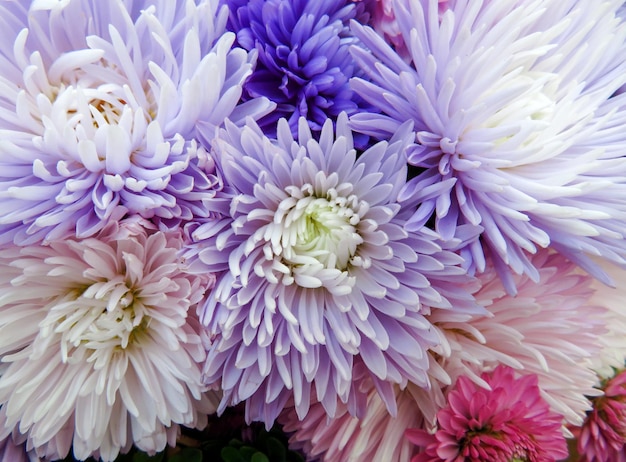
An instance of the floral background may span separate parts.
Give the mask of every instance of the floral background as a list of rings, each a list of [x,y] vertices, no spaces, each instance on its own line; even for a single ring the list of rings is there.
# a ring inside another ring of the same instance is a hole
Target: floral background
[[[209,461],[244,462],[285,461],[510,462],[541,461],[626,462],[626,92],[626,11],[619,0],[2,0],[0,10],[0,461]]]

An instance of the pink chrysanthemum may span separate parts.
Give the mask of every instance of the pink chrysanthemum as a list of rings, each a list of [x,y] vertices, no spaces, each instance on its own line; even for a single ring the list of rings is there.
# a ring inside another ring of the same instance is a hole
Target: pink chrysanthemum
[[[578,450],[581,457],[580,462],[626,462],[626,371],[622,370],[605,384],[603,396],[594,399],[593,404],[594,408],[589,414],[586,421],[581,428],[574,428],[573,431],[578,440]]]
[[[406,462],[416,453],[416,447],[403,436],[407,428],[422,428],[424,424],[423,417],[416,405],[417,395],[423,390],[413,384],[409,384],[405,390],[395,387],[395,397],[397,405],[397,413],[393,418],[389,413],[386,405],[372,386],[368,395],[365,414],[360,419],[350,414],[346,405],[339,404],[334,418],[330,418],[319,402],[313,404],[309,413],[304,420],[300,420],[293,407],[288,408],[280,415],[279,420],[285,432],[290,433],[289,444],[291,448],[300,450],[307,455],[308,460],[354,462],[366,460],[392,462]]]
[[[16,443],[12,437],[9,436],[0,441],[0,462],[33,462],[41,460],[33,454],[29,455],[24,444]]]
[[[93,455],[110,461],[133,444],[146,452],[154,453],[175,442],[179,426],[204,427],[207,413],[215,411],[216,400],[201,383],[201,365],[206,355],[194,306],[203,296],[208,281],[186,274],[177,254],[181,241],[180,236],[147,231],[133,224],[107,227],[95,239],[53,241],[49,246],[32,246],[0,250],[0,357],[7,366],[0,380],[0,439],[17,432],[27,435],[27,449],[33,448],[39,456],[52,459],[66,456],[72,446],[75,457],[83,459]]]
[[[440,461],[453,462],[509,462],[513,460],[523,460],[531,462],[552,462],[568,456],[566,441],[561,431],[561,416],[551,411],[547,403],[542,399],[535,374],[516,377],[513,369],[500,365],[491,373],[486,373],[481,376],[490,386],[490,390],[478,387],[470,378],[460,376],[454,388],[448,395],[448,405],[437,413],[438,429],[434,434],[418,429],[406,431],[408,439],[424,449],[421,453],[412,458],[412,462],[435,462]]]
[[[410,53],[406,45],[396,18],[396,7],[394,3],[401,4],[407,11],[409,7],[409,0],[364,0],[367,10],[371,16],[369,23],[378,33],[384,37],[386,41],[392,44],[399,55],[408,60],[410,59]],[[448,0],[438,0],[439,12],[442,13],[447,8]]]
[[[565,421],[577,425],[582,424],[585,412],[591,408],[588,397],[600,393],[594,386],[598,382],[590,361],[601,351],[602,344],[599,340],[605,332],[605,310],[588,301],[593,294],[591,277],[580,273],[576,266],[559,255],[542,250],[531,260],[539,269],[540,283],[535,283],[525,276],[516,276],[519,293],[515,298],[509,295],[494,270],[490,268],[480,278],[482,287],[476,295],[477,300],[487,308],[489,315],[466,321],[454,320],[449,314],[434,308],[428,317],[441,338],[441,345],[431,352],[429,372],[433,386],[428,390],[410,384],[405,390],[396,389],[398,415],[396,419],[390,416],[373,389],[370,393],[365,418],[377,425],[362,425],[339,408],[335,419],[324,418],[319,404],[313,404],[310,413],[302,422],[296,422],[293,411],[286,411],[280,419],[292,433],[290,442],[313,458],[319,456],[323,460],[377,460],[378,447],[394,448],[384,460],[390,462],[403,462],[412,449],[393,432],[384,430],[414,419],[421,421],[420,428],[433,430],[437,412],[446,405],[446,392],[461,375],[472,380],[478,386],[487,389],[488,385],[480,374],[500,364],[536,376],[541,396],[554,412],[563,416]]]
[[[622,269],[598,260],[598,265],[602,267],[612,279],[618,283],[615,287],[609,287],[596,280],[593,284],[594,293],[590,303],[607,308],[602,317],[608,331],[598,336],[598,340],[602,346],[602,350],[592,357],[592,367],[601,377],[608,378],[612,377],[616,370],[623,369],[626,363],[626,286],[623,282],[626,277],[626,271]]]

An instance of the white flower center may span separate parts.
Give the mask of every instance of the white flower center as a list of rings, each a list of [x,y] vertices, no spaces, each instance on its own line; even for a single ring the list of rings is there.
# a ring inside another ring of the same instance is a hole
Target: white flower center
[[[364,241],[358,233],[356,227],[360,221],[360,215],[353,210],[358,208],[358,200],[354,195],[347,197],[338,197],[334,189],[330,189],[326,197],[318,197],[310,195],[309,186],[305,186],[299,192],[303,193],[303,197],[296,199],[292,196],[282,201],[279,207],[280,213],[276,216],[281,217],[282,234],[281,242],[283,249],[282,257],[285,262],[291,265],[297,265],[320,262],[325,268],[347,269],[351,259],[355,255],[358,245]],[[287,209],[284,215],[282,209]]]
[[[359,227],[365,214],[369,209],[368,204],[358,199],[352,192],[352,186],[348,184],[337,184],[336,174],[327,176],[319,176],[319,185],[306,184],[300,187],[292,186],[285,188],[286,197],[283,197],[273,215],[273,221],[256,232],[248,244],[254,246],[255,242],[264,241],[262,249],[265,258],[257,262],[254,269],[256,274],[263,275],[272,283],[280,281],[287,286],[293,283],[308,288],[324,287],[335,293],[349,293],[355,281],[348,272],[352,265],[363,265],[362,259],[358,254],[359,246],[365,241],[359,232]]]
[[[94,283],[81,292],[77,290],[68,294],[62,302],[58,301],[41,326],[43,335],[48,335],[53,332],[61,334],[62,338],[61,345],[63,359],[66,363],[77,348],[90,350],[96,359],[101,351],[106,350],[105,356],[119,350],[128,348],[147,326],[150,320],[146,308],[136,296],[133,290],[127,286],[123,276],[119,276],[109,281]]]

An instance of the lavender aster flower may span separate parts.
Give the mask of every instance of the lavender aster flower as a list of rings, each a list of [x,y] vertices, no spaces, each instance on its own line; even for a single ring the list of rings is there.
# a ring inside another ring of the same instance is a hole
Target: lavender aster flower
[[[349,20],[355,18],[362,6],[341,0],[253,0],[245,2],[238,0],[226,0],[231,9],[231,28],[236,32],[239,44],[246,49],[258,51],[258,64],[251,77],[244,86],[245,93],[250,97],[265,96],[277,104],[276,110],[260,122],[267,134],[275,133],[275,123],[280,117],[288,118],[294,134],[297,130],[298,120],[301,116],[307,118],[311,129],[319,130],[328,117],[336,117],[342,110],[352,114],[358,108],[348,81],[354,74],[354,63],[349,53],[349,46],[356,42],[349,32],[347,25]]]
[[[72,447],[74,457],[82,460],[92,456],[109,462],[134,444],[143,451],[154,453],[175,444],[180,425],[200,428],[206,425],[208,413],[216,411],[217,399],[213,392],[207,392],[201,380],[201,367],[206,354],[195,309],[210,281],[187,274],[177,254],[182,241],[180,234],[147,231],[141,226],[125,222],[119,227],[113,223],[92,239],[55,241],[46,246],[11,247],[0,251],[0,357],[7,366],[0,378],[0,439],[21,434],[27,436],[27,449],[48,460],[64,458]]]
[[[186,254],[192,271],[217,273],[217,281],[201,314],[213,340],[204,370],[208,384],[219,383],[224,393],[221,408],[246,400],[247,419],[265,421],[270,426],[290,396],[301,419],[307,413],[312,389],[328,413],[332,415],[339,399],[349,405],[352,413],[362,410],[353,378],[362,373],[371,377],[392,412],[395,404],[392,383],[412,382],[428,388],[426,350],[436,345],[438,339],[426,317],[431,306],[466,314],[480,311],[465,286],[471,280],[459,266],[461,258],[440,246],[432,232],[424,231],[406,232],[396,197],[406,178],[405,149],[412,139],[411,125],[403,125],[390,141],[377,143],[357,159],[345,113],[338,118],[336,137],[331,119],[324,124],[319,140],[314,138],[304,117],[300,119],[297,142],[285,118],[278,122],[278,140],[272,143],[252,121],[242,129],[229,124],[216,141],[217,164],[224,177],[225,188],[216,204],[225,218],[204,223],[192,232],[193,243]]]
[[[515,291],[509,270],[539,278],[528,256],[542,247],[553,247],[601,279],[608,280],[586,255],[598,255],[622,265],[626,263],[626,242],[623,225],[626,215],[626,160],[623,156],[626,97],[609,98],[626,80],[626,24],[614,14],[623,2],[617,0],[597,3],[569,0],[504,2],[490,1],[452,1],[440,18],[437,0],[411,1],[408,11],[400,1],[395,3],[396,20],[412,59],[406,64],[373,30],[354,23],[353,31],[371,51],[353,48],[354,56],[371,81],[353,79],[353,89],[385,114],[355,114],[353,128],[374,135],[383,136],[408,119],[414,121],[419,148],[409,156],[409,163],[417,167],[420,173],[401,192],[400,199],[417,210],[407,226],[416,230],[434,215],[436,230],[445,238],[452,235],[457,224],[468,223],[484,227],[480,239],[463,250],[472,266],[482,272],[485,267],[484,245],[493,256],[510,292]]]
[[[234,33],[223,33],[228,13],[216,0],[150,0],[133,2],[84,0],[34,1],[29,10],[19,2],[2,2],[0,9],[2,36],[0,47],[0,197],[4,206],[0,218],[0,242],[24,245],[76,235],[80,237],[92,236],[109,221],[127,213],[140,215],[170,227],[196,216],[207,216],[202,203],[217,181],[205,149],[198,143],[196,127],[202,128],[202,138],[210,137],[226,116],[237,119],[241,113],[252,115],[269,111],[272,104],[261,100],[252,101],[243,108],[237,108],[243,81],[251,71],[253,56],[240,48],[233,49]]]

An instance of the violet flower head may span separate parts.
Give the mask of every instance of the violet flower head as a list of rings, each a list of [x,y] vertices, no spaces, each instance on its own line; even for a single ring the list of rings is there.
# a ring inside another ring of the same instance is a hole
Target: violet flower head
[[[244,86],[244,97],[266,97],[277,104],[276,110],[259,122],[268,136],[275,133],[277,119],[286,117],[295,135],[299,117],[305,117],[313,130],[319,131],[328,117],[335,117],[341,112],[354,113],[358,107],[348,81],[354,74],[354,63],[349,51],[349,45],[356,43],[356,39],[350,34],[347,25],[350,20],[356,17],[361,6],[342,0],[253,0],[245,2],[238,0],[225,0],[231,9],[230,28],[236,32],[239,45],[248,50],[258,50],[258,60],[255,70]]]
[[[626,23],[615,14],[622,1],[603,2],[601,9],[594,3],[565,0],[506,2],[489,1],[449,2],[441,17],[437,0],[394,3],[396,21],[411,57],[407,64],[376,32],[353,21],[352,30],[369,51],[359,47],[351,48],[356,60],[369,79],[353,78],[353,89],[383,114],[356,114],[351,120],[353,129],[375,136],[385,136],[406,120],[413,120],[419,146],[407,159],[419,172],[402,191],[399,198],[416,212],[408,224],[410,229],[419,228],[433,218],[436,230],[445,240],[460,223],[482,226],[481,238],[462,250],[471,269],[483,272],[487,253],[492,255],[510,293],[516,292],[510,273],[525,273],[537,281],[538,275],[528,256],[549,245],[602,280],[609,280],[587,256],[596,255],[621,265],[626,264],[626,242],[623,225],[626,215],[626,158],[622,155],[626,134],[621,128],[626,122],[626,95],[611,97],[626,81]],[[586,50],[603,50],[592,54]]]
[[[242,82],[251,71],[254,57],[241,48],[233,48],[234,34],[224,32],[228,14],[226,7],[218,8],[218,0],[155,0],[134,2],[85,0],[35,1],[28,9],[23,2],[1,2],[0,16],[3,38],[0,44],[0,196],[3,206],[0,216],[0,242],[24,245],[74,236],[91,237],[109,222],[125,214],[142,216],[170,229],[196,216],[207,216],[201,200],[210,195],[217,183],[210,158],[198,139],[210,138],[227,115],[236,120],[242,112],[250,116],[270,111],[272,105],[266,100],[252,100],[243,108],[239,106]]]
[[[133,445],[152,455],[175,443],[180,425],[199,429],[206,425],[207,414],[215,411],[218,403],[216,393],[208,391],[202,382],[201,370],[206,354],[200,323],[196,315],[196,306],[212,281],[188,274],[178,254],[182,241],[180,233],[167,234],[159,231],[147,231],[143,224],[125,221],[120,225],[110,224],[93,238],[55,241],[48,244],[0,249],[0,357],[6,366],[0,379],[0,439],[21,434],[27,438],[26,448],[45,460],[63,459],[71,451],[80,461],[92,456],[110,462]]]
[[[269,140],[252,120],[244,129],[229,124],[216,140],[216,162],[226,184],[213,203],[224,219],[205,222],[192,232],[193,243],[185,255],[193,272],[216,273],[217,281],[202,311],[202,319],[213,338],[205,368],[207,384],[219,383],[225,394],[220,408],[246,400],[247,419],[264,421],[270,426],[290,397],[301,419],[307,414],[312,393],[332,416],[338,400],[349,405],[352,413],[363,411],[355,381],[363,374],[373,380],[391,412],[395,406],[392,383],[413,382],[427,388],[429,362],[425,351],[438,343],[427,316],[431,308],[447,309],[467,317],[484,312],[475,304],[471,293],[477,286],[460,266],[460,256],[442,248],[430,230],[408,232],[396,198],[406,178],[405,150],[412,140],[411,124],[403,125],[389,141],[377,143],[357,158],[345,113],[337,119],[336,136],[330,118],[324,125],[318,140],[313,136],[305,118],[299,120],[298,140],[294,139],[286,119],[279,120],[277,141]]]
[[[615,376],[608,380],[603,387],[605,395],[597,397],[593,400],[593,408],[589,413],[582,427],[571,429],[577,437],[580,462],[602,462],[606,461],[617,462],[626,462],[626,371],[622,370],[617,372]]]
[[[421,430],[407,430],[408,439],[422,448],[422,452],[412,458],[411,462],[485,462],[509,462],[519,460],[534,462],[551,462],[565,458],[568,454],[565,438],[561,429],[561,416],[551,411],[540,395],[536,375],[516,377],[513,369],[506,366],[499,366],[491,373],[485,373],[482,377],[489,385],[490,389],[481,388],[466,377],[460,377],[455,386],[448,394],[448,406],[438,412],[438,429],[434,434]]]

